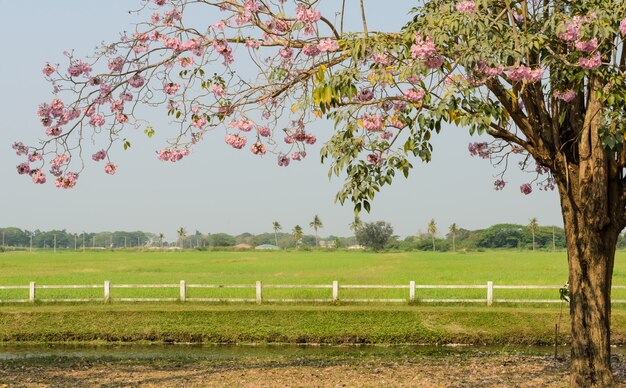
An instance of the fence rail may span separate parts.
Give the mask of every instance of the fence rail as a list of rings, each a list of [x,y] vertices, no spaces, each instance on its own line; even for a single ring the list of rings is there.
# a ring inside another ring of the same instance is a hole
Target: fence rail
[[[260,304],[264,302],[277,303],[333,303],[342,302],[365,303],[410,303],[414,302],[435,303],[484,303],[490,306],[495,303],[560,303],[557,292],[553,299],[546,299],[494,298],[494,290],[505,289],[527,289],[536,290],[541,289],[550,290],[559,289],[564,286],[546,285],[494,285],[492,281],[479,285],[419,285],[412,281],[408,284],[398,285],[371,285],[339,284],[338,280],[329,284],[288,285],[280,284],[269,284],[265,285],[260,281],[250,284],[188,284],[184,279],[177,284],[113,284],[107,280],[102,284],[80,285],[38,285],[33,280],[27,285],[0,286],[0,290],[29,290],[29,297],[22,299],[0,299],[0,303],[68,302],[156,302],[176,301],[183,302],[243,302]],[[418,298],[417,291],[425,289],[481,289],[486,290],[485,298]],[[328,298],[263,298],[263,291],[267,289],[328,289],[332,290]],[[351,289],[384,289],[408,290],[407,298],[340,298],[340,290],[349,290]],[[49,290],[52,289],[103,289],[103,295],[99,298],[37,298],[37,290]],[[140,298],[122,297],[111,297],[111,289],[166,289],[176,287],[179,291],[179,297],[144,297]],[[249,289],[255,291],[254,297],[239,298],[223,297],[187,297],[187,289]],[[613,300],[612,303],[626,303],[626,300]],[[613,289],[626,289],[626,286],[613,286]]]

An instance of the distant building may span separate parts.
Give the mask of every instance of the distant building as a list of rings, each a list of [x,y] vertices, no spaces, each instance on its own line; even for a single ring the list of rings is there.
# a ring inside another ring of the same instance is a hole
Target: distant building
[[[256,246],[255,249],[264,250],[276,250],[280,249],[278,246],[270,244],[261,244],[263,245]]]
[[[320,240],[319,243],[319,247],[326,248],[335,248],[336,246],[336,241],[334,240]]]
[[[250,249],[254,248],[252,246],[248,244],[243,243],[234,246],[235,249]]]
[[[359,249],[365,249],[365,247],[360,245],[352,245],[347,248],[348,249],[354,250]]]

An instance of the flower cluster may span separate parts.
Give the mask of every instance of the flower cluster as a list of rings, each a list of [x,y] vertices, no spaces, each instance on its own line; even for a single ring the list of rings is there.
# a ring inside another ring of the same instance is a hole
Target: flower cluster
[[[252,144],[251,148],[251,152],[256,155],[265,155],[266,153],[266,146],[260,142],[255,142],[257,143]]]
[[[476,12],[476,6],[474,1],[462,1],[458,3],[457,3],[455,7],[458,12],[461,12],[466,13],[472,15]]]
[[[403,95],[410,101],[414,103],[418,103],[422,101],[425,95],[425,91],[422,89],[417,89],[413,88],[408,90]]]
[[[576,93],[573,90],[569,89],[571,90],[561,91],[557,91],[553,92],[553,96],[558,99],[562,100],[566,102],[570,102],[576,97]]]
[[[594,69],[600,66],[602,62],[600,53],[596,52],[594,55],[588,58],[584,57],[579,58],[578,65],[583,68],[586,69],[591,70],[589,69]]]
[[[64,176],[60,176],[56,178],[55,182],[55,186],[59,188],[69,189],[70,188],[74,187],[78,178],[78,174],[71,172],[67,172]],[[45,177],[44,180],[45,182]]]
[[[105,159],[107,154],[105,150],[100,150],[92,155],[92,160],[97,162]]]
[[[417,33],[415,37],[415,42],[410,49],[412,58],[417,59],[423,60],[426,67],[433,69],[440,67],[443,63],[443,57],[437,54],[437,51],[431,36],[427,36],[425,40]]]
[[[252,121],[247,119],[240,119],[229,122],[229,126],[231,128],[236,128],[242,131],[246,132],[250,132],[254,125]]]
[[[483,159],[487,159],[490,157],[490,153],[487,142],[475,142],[473,143],[469,143],[468,146],[468,152],[469,150],[471,156],[477,156]]]
[[[626,18],[625,18],[620,22],[619,29],[620,31],[623,36],[626,36]]]
[[[506,182],[505,181],[501,179],[496,179],[498,180],[494,181],[494,190],[499,191],[503,190],[506,184]]]
[[[381,131],[383,128],[383,120],[382,115],[378,114],[372,114],[364,113],[361,118],[362,126],[367,130],[373,132]]]
[[[511,81],[522,81],[532,83],[540,81],[544,73],[544,69],[540,68],[534,69],[534,70],[524,65],[521,65],[513,69],[508,72],[507,75]]]
[[[110,162],[106,164],[104,168],[106,174],[113,175],[116,173],[117,169],[117,165],[113,163]]]
[[[530,194],[532,191],[532,187],[529,183],[525,183],[525,184],[520,185],[520,189],[521,193],[525,194],[526,195]]]
[[[339,50],[339,46],[337,41],[333,39],[327,38],[328,39],[323,39],[318,43],[317,48],[322,52],[332,52],[337,51]]]
[[[279,166],[285,167],[289,166],[290,162],[290,160],[288,156],[283,154],[279,154],[281,155],[278,155],[277,160]]]
[[[243,148],[246,144],[247,140],[246,138],[238,134],[228,134],[225,138],[225,142],[230,145],[234,148],[239,149]]]
[[[170,149],[163,149],[157,152],[157,157],[159,160],[164,161],[176,162],[180,160],[185,156],[189,155],[190,150],[186,148],[182,149],[174,149],[168,148]]]

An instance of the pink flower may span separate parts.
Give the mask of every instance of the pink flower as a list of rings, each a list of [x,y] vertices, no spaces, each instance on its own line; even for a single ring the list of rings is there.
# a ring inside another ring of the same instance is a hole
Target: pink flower
[[[293,160],[300,161],[307,156],[305,151],[297,151],[292,153],[291,158]]]
[[[62,132],[62,130],[58,127],[50,127],[45,130],[46,135],[47,135],[51,137],[55,137],[59,136]]]
[[[124,101],[132,101],[133,99],[133,95],[131,93],[127,92],[120,94],[120,99],[122,99]]]
[[[17,155],[19,156],[28,154],[28,147],[24,145],[24,144],[20,142],[17,142],[12,145],[13,150],[15,150]]]
[[[30,167],[28,163],[26,162],[17,165],[17,170],[18,174],[22,175],[31,173],[30,172]]]
[[[251,146],[251,150],[253,154],[258,155],[265,155],[266,153],[266,146],[258,141]]]
[[[309,23],[314,23],[320,20],[321,16],[320,12],[316,10],[307,8],[301,4],[296,7],[296,15],[298,20],[302,22]]]
[[[271,135],[270,128],[267,126],[262,126],[257,128],[258,130],[259,135],[263,137],[267,137]]]
[[[361,89],[357,95],[357,100],[362,102],[366,102],[372,100],[374,97],[374,95],[371,89]]]
[[[372,56],[372,60],[377,64],[381,66],[389,66],[393,63],[393,59],[387,54],[375,54],[373,55]]]
[[[367,130],[374,132],[382,130],[383,126],[383,122],[381,114],[372,114],[364,113],[361,119],[363,127]]]
[[[206,127],[207,121],[207,120],[205,116],[194,116],[192,119],[192,124],[190,124],[196,128],[201,129],[203,129],[205,125]]]
[[[367,155],[366,159],[369,164],[374,165],[380,164],[382,161],[382,155],[380,151],[377,151],[377,152],[370,154]]]
[[[412,58],[417,59],[426,60],[436,55],[437,51],[431,36],[427,36],[425,40],[419,35],[415,35],[415,43],[411,47],[411,54]]]
[[[307,55],[308,56],[313,57],[317,55],[321,52],[317,45],[305,45],[302,50],[303,54]]]
[[[135,88],[139,88],[143,86],[145,82],[144,78],[140,75],[141,74],[135,73],[128,81],[129,85]]]
[[[219,84],[215,84],[212,86],[212,90],[218,99],[219,98],[223,97],[225,92],[224,87],[223,85]]]
[[[58,177],[55,181],[55,186],[59,188],[69,189],[75,186],[78,176],[78,174],[72,172],[68,172],[62,177]]]
[[[490,157],[490,153],[487,142],[476,142],[474,143],[469,143],[468,146],[468,150],[472,156],[478,156],[483,159],[487,159]]]
[[[466,13],[472,15],[474,14],[476,10],[476,6],[474,2],[475,1],[462,1],[456,4],[456,11]]]
[[[278,165],[284,167],[289,166],[290,162],[290,160],[288,156],[286,155],[280,154],[282,155],[278,155],[277,160],[278,161]]]
[[[597,38],[593,38],[593,39],[586,41],[576,41],[575,44],[576,49],[583,52],[591,52],[595,51],[598,47],[598,42]]]
[[[119,56],[108,61],[108,68],[113,72],[118,72],[122,70],[125,61],[123,57]]]
[[[424,97],[425,93],[423,89],[413,89],[415,88],[407,90],[404,94],[404,96],[410,101],[416,103],[418,103],[422,101]]]
[[[68,72],[70,76],[75,77],[79,76],[83,74],[88,77],[92,69],[91,66],[81,61],[78,61],[78,62],[72,65],[68,68]]]
[[[480,61],[478,65],[475,65],[473,69],[477,76],[484,77],[493,77],[502,74],[504,68],[501,64],[496,67],[491,67],[487,65],[485,61]]]
[[[193,66],[194,62],[194,58],[192,57],[182,57],[178,59],[178,60],[181,67],[185,68]]]
[[[106,174],[113,175],[116,173],[117,169],[117,165],[113,163],[110,162],[106,164],[104,168]]]
[[[328,38],[327,39],[323,39],[319,42],[317,46],[320,51],[323,52],[333,52],[339,50],[339,46],[336,40]]]
[[[154,3],[157,5],[161,6],[167,3],[168,0],[154,0]]]
[[[566,102],[571,102],[576,96],[576,94],[572,89],[565,91],[557,91],[553,92],[553,96],[558,99],[562,100]]]
[[[105,159],[106,158],[106,154],[105,150],[100,150],[92,155],[92,160],[97,162]]]
[[[100,127],[104,125],[105,124],[105,120],[104,116],[100,115],[94,115],[90,117],[89,124],[94,127]]]
[[[186,148],[178,150],[174,149],[164,149],[160,150],[157,154],[157,158],[162,161],[176,162],[180,160],[185,156],[189,155],[190,150]]]
[[[116,100],[111,102],[111,112],[116,112],[120,113],[123,111],[124,105],[124,101],[122,100]]]
[[[291,48],[287,47],[286,47],[279,50],[279,55],[284,59],[291,59],[293,55],[293,51]]]
[[[164,84],[163,89],[166,94],[171,95],[176,93],[180,86],[180,85],[175,83],[169,82],[171,83]]]
[[[50,76],[52,74],[56,71],[56,69],[55,67],[50,65],[51,64],[47,64],[43,67],[42,71],[46,76]]]
[[[583,57],[579,58],[578,65],[583,68],[586,69],[594,69],[600,66],[601,64],[601,57],[600,53],[596,53],[591,57],[587,58]]]
[[[240,149],[244,147],[247,141],[248,140],[244,137],[237,134],[230,134],[225,137],[225,142],[233,147],[233,148]]]
[[[247,39],[245,43],[245,46],[252,49],[255,49],[261,46],[261,41],[257,40]]]
[[[29,163],[30,162],[35,162],[43,159],[43,157],[41,154],[34,152],[34,153],[28,156]]]
[[[219,20],[221,21],[215,22],[212,26],[212,28],[217,31],[222,31],[225,29],[226,25],[224,22],[224,21]]]
[[[532,191],[532,187],[530,184],[526,183],[521,185],[520,186],[520,190],[523,194],[527,195],[531,193]]]
[[[499,191],[503,190],[506,184],[506,182],[500,179],[494,181],[494,190]]]
[[[46,175],[39,169],[32,171],[31,172],[32,181],[36,184],[44,184],[46,181]]]
[[[116,119],[119,123],[123,124],[127,122],[128,120],[128,116],[125,114],[121,113],[117,113],[116,115]]]
[[[620,33],[624,36],[626,36],[626,18],[625,18],[620,22],[619,29]]]
[[[509,71],[507,75],[511,81],[522,81],[531,82],[531,83],[540,81],[543,75],[544,71],[541,67],[534,70],[524,65],[520,65],[520,66]]]

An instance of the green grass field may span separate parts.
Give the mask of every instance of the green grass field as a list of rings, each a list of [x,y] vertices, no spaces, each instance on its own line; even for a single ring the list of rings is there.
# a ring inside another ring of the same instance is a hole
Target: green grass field
[[[418,284],[455,284],[484,285],[491,280],[496,285],[563,285],[567,279],[566,256],[564,252],[497,251],[462,253],[412,252],[378,254],[365,252],[327,251],[300,252],[296,251],[264,252],[250,251],[228,252],[212,251],[160,252],[88,251],[84,252],[7,252],[0,254],[0,285],[27,285],[29,281],[35,281],[38,285],[101,284],[108,279],[114,284],[176,284],[181,280],[186,280],[188,284],[251,284],[260,279],[265,285],[280,284],[330,284],[334,280],[347,284],[407,285],[412,279]],[[264,298],[329,298],[331,291],[327,289],[264,289]],[[485,298],[486,290],[420,290],[417,291],[417,298]],[[342,290],[339,298],[408,298],[408,290]],[[239,297],[254,298],[254,289],[189,289],[187,297]],[[178,289],[112,289],[112,297],[178,297]],[[558,290],[495,290],[494,298],[521,298],[534,299],[557,298]],[[38,290],[38,298],[55,298],[102,297],[102,289],[86,290]],[[617,252],[614,280],[614,285],[626,285],[626,252]],[[29,290],[0,290],[0,299],[26,298]],[[626,299],[626,290],[614,290],[614,299]]]
[[[280,304],[158,303],[129,303],[115,302],[107,305],[95,302],[78,304],[0,304],[0,343],[67,341],[88,342],[303,343],[441,344],[446,343],[489,344],[549,344],[554,338],[554,325],[559,314],[559,305],[527,305],[499,304],[489,307],[479,304],[466,305],[350,304]],[[408,284],[411,279],[420,284],[467,284],[484,285],[489,279],[497,285],[562,285],[566,280],[566,253],[499,251],[468,253],[441,253],[419,252],[402,253],[332,252],[116,252],[17,252],[0,254],[0,285],[25,285],[34,280],[40,285],[101,284],[108,279],[114,284],[178,283],[181,279],[191,283],[214,284],[253,284],[257,279],[269,284],[330,284],[334,279],[343,284]],[[417,298],[485,298],[485,289],[475,290],[418,290]],[[340,298],[406,298],[408,290],[341,290]],[[112,289],[112,297],[178,297],[178,289]],[[282,297],[299,298],[330,297],[330,290],[295,290],[265,289],[264,298]],[[558,298],[557,290],[495,290],[495,298]],[[86,290],[43,290],[38,290],[38,298],[102,297],[102,289]],[[254,297],[254,290],[210,290],[188,289],[188,297]],[[616,305],[613,314],[613,342],[623,344],[626,337],[626,305]],[[626,255],[619,251],[616,262],[615,285],[626,285]],[[28,290],[0,290],[0,299],[28,298]],[[567,342],[569,323],[565,306],[560,339]],[[613,297],[626,299],[620,289]]]

